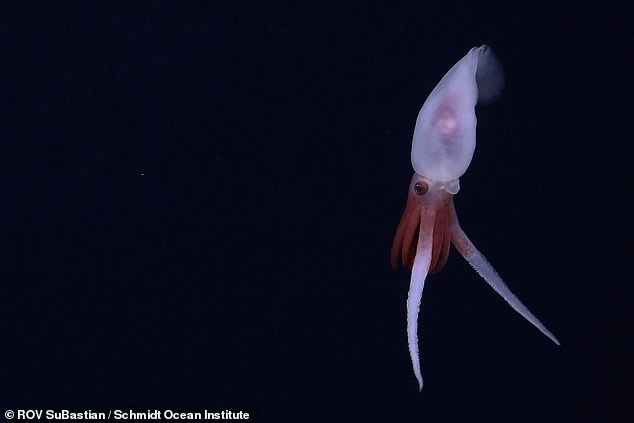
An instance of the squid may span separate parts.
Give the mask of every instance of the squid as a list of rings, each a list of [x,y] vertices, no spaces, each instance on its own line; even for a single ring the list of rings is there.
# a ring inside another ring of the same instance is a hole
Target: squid
[[[415,376],[421,392],[423,385],[418,344],[418,319],[426,275],[438,273],[446,265],[451,243],[478,274],[514,309],[556,344],[560,345],[559,341],[540,321],[511,291],[497,272],[470,240],[460,226],[452,198],[460,190],[459,179],[466,171],[473,157],[476,141],[476,104],[488,104],[499,96],[504,86],[505,78],[503,67],[488,45],[473,48],[447,72],[425,101],[416,119],[411,152],[411,161],[415,173],[410,182],[406,207],[396,230],[391,251],[391,264],[394,269],[398,268],[400,259],[403,265],[412,271],[407,301],[407,333],[409,352]]]

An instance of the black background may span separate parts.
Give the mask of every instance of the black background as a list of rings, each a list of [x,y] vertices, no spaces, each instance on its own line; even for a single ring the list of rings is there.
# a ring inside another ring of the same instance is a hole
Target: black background
[[[539,1],[501,4],[420,2],[417,6],[297,3],[285,6],[259,3],[125,2],[75,5],[50,2],[6,5],[1,7],[0,126],[0,271],[2,323],[1,409],[61,407],[99,408],[256,407],[261,421],[593,421],[632,415],[632,242],[630,229],[631,95],[627,20],[623,10]],[[405,308],[410,272],[393,272],[388,263],[391,240],[405,203],[411,171],[409,156],[415,118],[426,97],[447,70],[473,46],[491,44],[505,67],[508,83],[499,101],[478,111],[478,147],[455,202],[464,230],[504,277],[512,290],[562,340],[559,348],[508,307],[453,250],[444,271],[428,279],[419,322],[425,388],[419,394],[407,350]]]

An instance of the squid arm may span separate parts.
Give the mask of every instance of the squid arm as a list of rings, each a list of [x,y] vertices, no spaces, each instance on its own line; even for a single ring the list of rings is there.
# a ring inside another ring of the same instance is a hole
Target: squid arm
[[[424,285],[428,272],[431,260],[433,240],[432,241],[433,229],[428,225],[423,225],[421,221],[421,229],[418,240],[416,254],[413,264],[407,303],[407,327],[408,345],[415,376],[419,384],[419,390],[422,390],[423,384],[420,363],[418,345],[418,317],[421,304]],[[433,220],[434,216],[428,216]]]
[[[536,316],[532,314],[524,304],[513,294],[500,276],[486,258],[473,244],[469,239],[460,226],[456,215],[455,208],[452,209],[452,225],[451,229],[452,237],[452,243],[469,264],[513,309],[532,324],[556,344],[560,345],[559,341],[543,324]]]

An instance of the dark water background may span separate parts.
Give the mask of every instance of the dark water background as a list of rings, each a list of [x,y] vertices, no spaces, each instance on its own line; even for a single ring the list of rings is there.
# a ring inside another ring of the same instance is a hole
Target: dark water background
[[[372,6],[366,3],[329,6],[299,2],[286,6],[242,3],[136,2],[73,5],[48,2],[3,4],[0,10],[0,263],[2,342],[0,401],[1,408],[97,408],[256,407],[260,421],[534,421],[603,421],[632,415],[632,331],[631,144],[631,31],[623,10],[539,1],[490,6],[478,2]],[[404,311],[410,273],[392,271],[388,262],[391,240],[403,208],[411,170],[409,155],[415,118],[426,97],[445,72],[473,46],[491,44],[506,68],[507,86],[499,101],[478,111],[478,147],[455,202],[463,228],[529,308],[558,336],[563,346],[557,347],[507,306],[453,250],[444,271],[427,281],[420,319],[420,340],[425,387],[419,395],[407,350]]]

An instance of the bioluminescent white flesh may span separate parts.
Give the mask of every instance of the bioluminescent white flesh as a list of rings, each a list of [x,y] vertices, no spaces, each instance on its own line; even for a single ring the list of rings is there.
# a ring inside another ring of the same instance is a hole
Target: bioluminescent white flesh
[[[427,98],[418,115],[413,137],[411,159],[415,172],[436,181],[445,182],[457,180],[467,169],[472,159],[476,143],[476,124],[475,107],[478,102],[485,103],[493,101],[501,92],[504,85],[504,71],[492,50],[488,46],[484,45],[473,49],[451,68]]]

